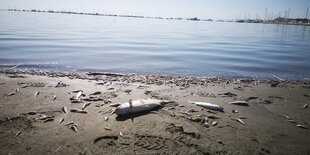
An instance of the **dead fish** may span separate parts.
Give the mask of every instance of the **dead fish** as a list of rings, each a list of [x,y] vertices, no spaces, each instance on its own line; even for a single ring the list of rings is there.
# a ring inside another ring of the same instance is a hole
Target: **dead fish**
[[[281,116],[287,119],[290,120],[289,116],[286,115],[283,115]]]
[[[82,108],[82,110],[83,110],[92,103],[90,103],[89,101],[89,103],[85,103]]]
[[[224,144],[223,145],[225,144],[221,141],[223,140],[218,140],[216,141],[220,144]]]
[[[38,92],[37,90],[35,93],[35,98],[40,94],[39,90]]]
[[[207,115],[207,118],[214,119],[221,119],[218,117],[213,115],[209,115],[208,117]]]
[[[128,114],[137,113],[145,111],[149,111],[166,103],[172,102],[170,101],[161,100],[153,99],[138,99],[140,100],[131,101],[124,103],[117,107],[115,111],[117,115],[124,115]]]
[[[236,101],[228,103],[230,104],[242,106],[249,106],[249,102],[243,101]]]
[[[204,124],[204,127],[209,128],[209,124],[207,120],[206,120]]]
[[[75,99],[77,99],[75,100],[79,99],[83,92],[84,91],[79,91],[78,94],[77,94]]]
[[[71,100],[71,103],[83,103],[83,101],[79,99],[74,99],[76,100]]]
[[[87,111],[78,109],[70,109],[70,112],[81,113],[87,114]]]
[[[43,123],[50,122],[50,121],[54,121],[54,119],[52,118],[48,118],[44,120]]]
[[[115,88],[107,88],[107,90],[113,90]]]
[[[78,131],[77,126],[75,124],[71,124],[69,127],[69,129],[71,129],[76,132]]]
[[[20,88],[16,88],[16,92],[19,92],[20,90]]]
[[[6,95],[9,96],[15,95],[15,92],[12,92],[8,94]]]
[[[108,120],[108,116],[105,116],[104,119],[104,121],[107,121]]]
[[[286,121],[294,124],[296,124],[298,123],[293,120],[288,120]]]
[[[307,108],[308,106],[308,104],[305,104],[303,107],[303,109]]]
[[[88,95],[98,95],[102,93],[99,91],[95,91],[97,92],[94,92]]]
[[[248,119],[244,116],[239,116],[240,119]]]
[[[74,122],[72,121],[68,122],[70,123],[65,124],[65,126],[69,126],[74,124]]]
[[[110,104],[110,107],[117,107],[122,104],[117,104],[119,103],[115,104]]]
[[[112,131],[111,130],[111,129],[107,127],[104,127],[104,129]]]
[[[305,126],[300,124],[295,125],[300,128],[307,129],[309,128]]]
[[[36,115],[37,112],[35,111],[30,111],[25,114],[29,115]]]
[[[62,118],[59,120],[59,124],[61,124],[64,120],[64,118]]]
[[[195,105],[199,106],[209,109],[223,112],[223,107],[222,107],[218,105],[204,102],[197,102],[187,101],[192,104],[197,104]]]
[[[53,118],[55,116],[49,116],[42,114],[40,114],[40,117],[36,119],[41,120],[45,120],[49,118]]]
[[[83,90],[77,90],[73,91],[67,92],[71,94],[72,93],[77,93]]]
[[[52,99],[53,101],[57,98],[55,94]]]
[[[68,113],[68,109],[65,107],[63,107],[62,110],[64,113]]]
[[[213,121],[215,122],[212,122],[212,126],[216,126],[218,122],[217,121]]]
[[[19,136],[21,133],[21,131],[18,131],[15,135],[15,137]]]
[[[202,118],[200,117],[192,117],[189,119],[195,122],[201,122]]]
[[[120,136],[123,137],[123,133],[121,132],[120,131]]]
[[[246,124],[240,119],[238,118],[235,120],[244,125]]]

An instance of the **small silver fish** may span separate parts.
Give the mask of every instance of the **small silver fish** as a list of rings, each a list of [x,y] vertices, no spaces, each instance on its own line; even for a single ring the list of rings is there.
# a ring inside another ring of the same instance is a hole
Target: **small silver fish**
[[[70,123],[65,124],[65,126],[69,126],[74,124],[74,122],[72,121],[68,122]]]
[[[287,119],[290,120],[289,116],[286,115],[283,115],[281,116]]]
[[[35,93],[35,99],[39,94],[41,92],[37,91]]]
[[[123,133],[121,132],[120,131],[120,136],[123,137]]]
[[[216,126],[218,122],[217,121],[213,121],[215,122],[212,122],[212,126]]]
[[[52,99],[53,101],[57,98],[55,94]]]
[[[306,109],[308,106],[308,104],[305,104],[303,107],[303,109]]]
[[[15,95],[15,93],[13,92],[10,93],[6,95],[9,96]]]
[[[98,95],[102,93],[99,91],[95,91],[97,92],[94,92],[88,95]]]
[[[52,118],[48,118],[44,120],[43,123],[50,122],[50,121],[54,121],[54,119]]]
[[[72,124],[68,127],[71,129],[76,132],[78,131],[77,126],[74,124]]]
[[[62,110],[64,113],[68,113],[68,109],[65,107],[63,107]]]
[[[238,118],[235,120],[244,125],[246,124],[240,119]]]
[[[64,118],[62,118],[59,120],[59,124],[61,124],[64,120]]]
[[[79,99],[83,92],[81,91],[79,91],[75,99],[77,99],[75,100]]]
[[[20,90],[20,88],[16,88],[16,92],[19,92]]]
[[[85,103],[82,108],[82,110],[83,110],[92,103],[90,103],[89,101],[89,103]]]
[[[21,131],[18,131],[15,135],[15,137],[19,136],[21,133]]]
[[[248,119],[244,116],[239,116],[240,119]]]
[[[105,116],[104,121],[108,121],[108,116]]]
[[[309,128],[305,126],[300,124],[295,125],[300,128],[307,129]]]

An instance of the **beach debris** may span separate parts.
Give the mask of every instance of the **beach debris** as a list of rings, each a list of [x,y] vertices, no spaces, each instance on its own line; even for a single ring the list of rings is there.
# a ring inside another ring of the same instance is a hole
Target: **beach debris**
[[[237,118],[236,121],[244,125],[246,124],[241,120],[242,119]]]
[[[83,93],[83,91],[79,91],[77,94],[75,100],[76,98],[76,100],[80,98],[80,97]]]
[[[123,137],[123,133],[121,132],[120,131],[120,136]]]
[[[129,102],[124,103],[117,107],[115,111],[117,115],[124,115],[128,114],[137,113],[145,111],[149,111],[166,103],[172,102],[173,101],[160,100],[154,99],[150,99],[150,98],[148,99],[144,99],[134,100],[136,101],[129,100]]]
[[[187,113],[194,112],[198,112],[198,111],[191,108],[191,109],[186,110],[185,112]]]
[[[15,134],[15,137],[19,136],[19,135],[23,132],[19,131]]]
[[[212,124],[212,126],[216,126],[218,122],[217,121],[213,121]]]
[[[239,116],[240,119],[248,119],[244,116]]]
[[[208,120],[205,120],[204,124],[203,125],[204,127],[209,128],[210,126],[208,122]]]
[[[15,92],[12,92],[8,94],[6,95],[9,96],[15,95]]]
[[[39,91],[36,91],[34,97],[35,95],[35,99],[40,93]]]
[[[105,116],[104,119],[104,121],[108,121],[108,116]]]
[[[52,99],[53,101],[56,100],[57,96],[55,94]]]
[[[232,109],[232,113],[238,113],[238,111],[234,109]]]
[[[16,92],[20,92],[20,88],[16,88],[15,92],[16,90]]]
[[[214,119],[221,119],[218,117],[213,115],[209,115],[208,117],[207,115],[207,118]]]
[[[70,123],[65,124],[65,126],[69,126],[75,123],[72,121],[68,122]]]
[[[58,82],[55,87],[57,88],[58,87],[64,87],[69,86],[69,85],[62,82],[63,81],[58,81]]]
[[[223,112],[223,107],[222,107],[218,105],[204,102],[199,102],[187,101],[192,104],[197,104],[195,105],[199,106],[209,109]]]
[[[62,118],[59,120],[59,124],[61,124],[64,120],[64,118]]]
[[[99,83],[95,83],[95,85],[103,85],[107,83],[108,82],[97,82]]]
[[[230,102],[229,104],[243,106],[249,106],[249,102],[243,101],[233,101],[235,102]]]
[[[91,93],[88,95],[98,95],[102,93],[100,91],[96,91],[96,92]]]
[[[194,116],[196,117],[190,117],[189,119],[192,121],[197,122],[201,122],[202,118],[198,116]]]
[[[48,118],[44,120],[43,123],[49,122],[50,121],[54,121],[54,119],[52,118]]]
[[[122,104],[117,103],[115,104],[110,104],[110,107],[117,107],[121,105]]]
[[[62,110],[64,113],[68,113],[68,109],[64,106],[62,109]]]
[[[300,124],[295,125],[300,128],[307,129],[309,128],[305,126]]]
[[[87,103],[85,103],[82,108],[83,111],[86,107],[87,107],[91,105],[91,103],[89,102]]]
[[[70,109],[70,112],[80,113],[87,114],[87,111],[78,109]]]
[[[303,106],[303,110],[304,109],[308,108],[308,104],[306,104]]]

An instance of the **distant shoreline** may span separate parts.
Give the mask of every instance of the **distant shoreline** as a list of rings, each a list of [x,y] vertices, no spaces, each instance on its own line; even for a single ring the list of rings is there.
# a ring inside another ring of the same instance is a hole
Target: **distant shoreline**
[[[120,17],[139,18],[161,19],[170,20],[180,20],[199,21],[208,21],[210,22],[214,21],[221,22],[228,22],[247,23],[254,23],[271,24],[290,25],[309,26],[310,26],[310,19],[302,18],[293,18],[289,19],[283,18],[280,17],[273,20],[267,20],[269,21],[257,19],[255,20],[251,19],[241,20],[231,21],[233,20],[222,20],[204,19],[200,19],[196,17],[189,18],[171,17],[157,17],[147,16],[127,15],[108,14],[94,13],[75,12],[73,11],[61,11],[47,10],[49,11],[42,10],[38,10],[34,9],[30,10],[21,9],[23,10],[17,9],[0,9],[1,10],[13,11],[28,12],[32,12],[51,13],[72,14],[85,15],[104,16]]]

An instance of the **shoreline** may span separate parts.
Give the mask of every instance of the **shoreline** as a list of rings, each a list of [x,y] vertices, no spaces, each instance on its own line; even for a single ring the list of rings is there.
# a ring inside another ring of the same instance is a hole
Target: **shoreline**
[[[236,80],[230,80],[214,78],[205,79],[201,78],[175,77],[155,75],[125,75],[106,73],[90,73],[86,74],[30,71],[0,71],[0,154],[42,154],[46,153],[61,154],[230,154],[234,153],[241,154],[305,154],[310,153],[309,145],[310,111],[309,105],[310,91],[310,82],[281,81],[259,81],[246,79]],[[121,116],[114,114],[117,104],[146,98],[173,101],[149,112],[137,113]],[[189,103],[189,101],[207,102],[223,107],[223,112],[208,109]],[[233,105],[228,103],[237,101],[248,101],[248,106]],[[75,97],[81,89],[82,92],[81,100],[70,100]],[[75,109],[83,109],[83,113],[77,113]],[[63,112],[63,107],[68,109],[67,113]],[[209,125],[205,126],[203,121],[207,121]]]

